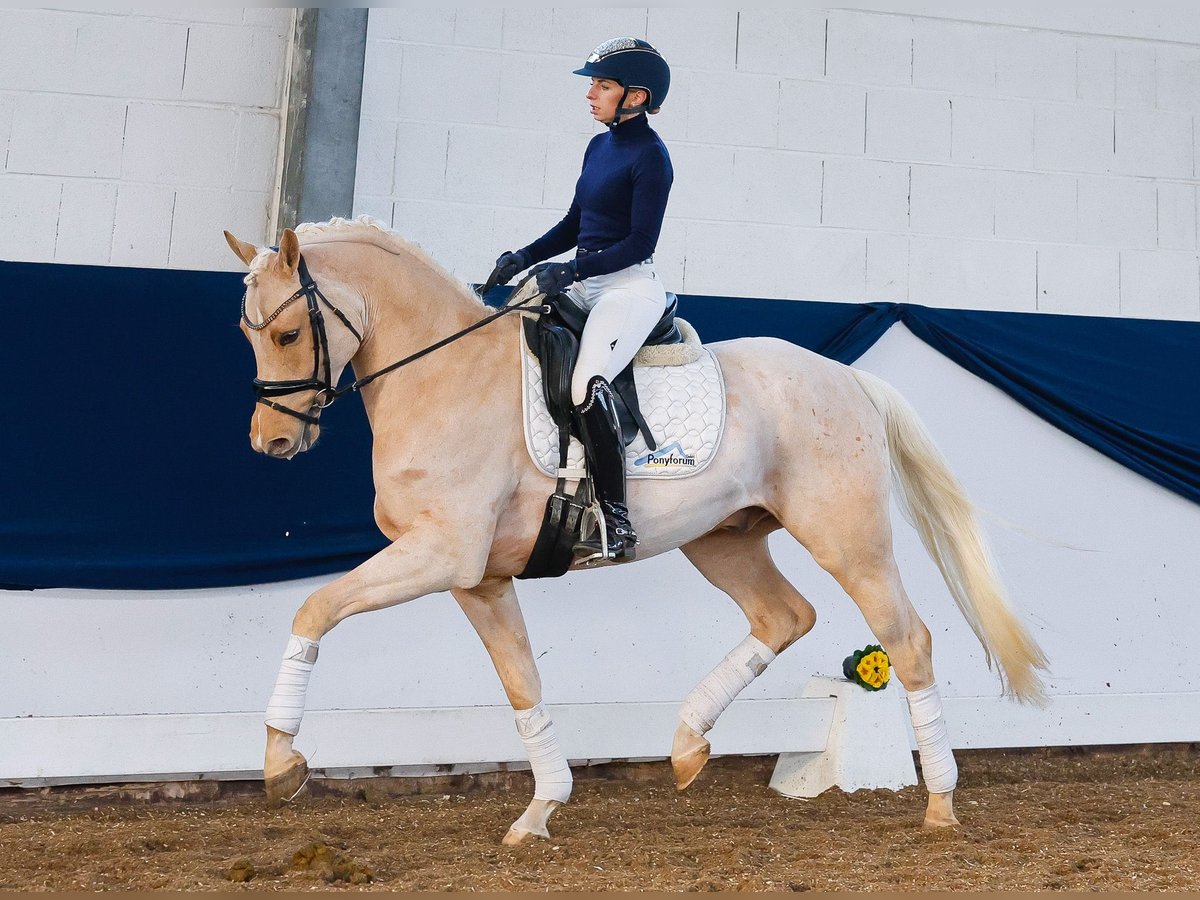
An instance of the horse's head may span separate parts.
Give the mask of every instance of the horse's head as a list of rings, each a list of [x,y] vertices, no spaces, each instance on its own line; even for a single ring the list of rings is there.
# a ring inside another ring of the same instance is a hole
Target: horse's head
[[[250,439],[253,449],[274,457],[289,458],[312,447],[319,436],[320,410],[332,400],[332,389],[360,343],[359,332],[326,296],[326,291],[336,299],[341,288],[331,281],[318,287],[307,270],[295,232],[285,228],[278,250],[257,248],[225,231],[225,238],[236,255],[249,267],[240,325],[253,350],[258,370],[254,386],[259,398],[251,420]],[[332,310],[337,316],[325,317]]]

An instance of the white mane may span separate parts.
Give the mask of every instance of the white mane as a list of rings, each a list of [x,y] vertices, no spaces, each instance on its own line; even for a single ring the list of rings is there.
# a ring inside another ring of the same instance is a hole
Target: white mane
[[[300,224],[294,229],[302,248],[307,245],[343,242],[367,243],[395,255],[408,255],[418,263],[431,269],[462,295],[481,305],[480,298],[463,282],[458,280],[419,246],[406,240],[382,222],[368,215],[361,215],[353,220],[335,217],[326,222]],[[255,284],[259,272],[266,266],[276,251],[269,247],[259,249],[244,280],[247,285]]]

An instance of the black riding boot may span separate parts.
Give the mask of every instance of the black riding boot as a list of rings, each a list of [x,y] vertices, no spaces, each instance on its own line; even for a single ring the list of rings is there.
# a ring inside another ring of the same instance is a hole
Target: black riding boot
[[[592,483],[606,523],[609,559],[618,559],[632,553],[632,549],[639,541],[629,521],[626,502],[625,459],[624,443],[620,432],[611,385],[602,377],[594,376],[588,384],[588,396],[583,404],[574,408],[575,419],[580,432]],[[577,546],[598,554],[602,549],[598,535],[594,540],[584,540]]]

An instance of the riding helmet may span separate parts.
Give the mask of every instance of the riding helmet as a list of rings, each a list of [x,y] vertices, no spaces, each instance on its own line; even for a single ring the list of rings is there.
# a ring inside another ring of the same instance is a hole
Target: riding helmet
[[[627,37],[609,39],[596,47],[586,61],[582,68],[574,70],[574,74],[606,79],[619,83],[625,90],[616,117],[637,112],[658,112],[666,98],[670,83],[670,70],[664,58],[654,47],[644,40]],[[647,91],[649,98],[645,105],[632,108],[624,108],[624,102],[630,90],[639,88]]]

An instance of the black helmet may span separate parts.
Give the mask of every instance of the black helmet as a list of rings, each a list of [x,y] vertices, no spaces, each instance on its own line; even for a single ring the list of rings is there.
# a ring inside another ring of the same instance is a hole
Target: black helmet
[[[614,125],[624,115],[641,112],[656,112],[666,99],[670,83],[670,71],[667,63],[656,49],[644,40],[628,37],[612,38],[597,46],[580,69],[574,70],[575,74],[617,81],[625,90],[614,119]],[[649,94],[648,100],[643,106],[624,108],[625,99],[632,89],[643,89]]]

